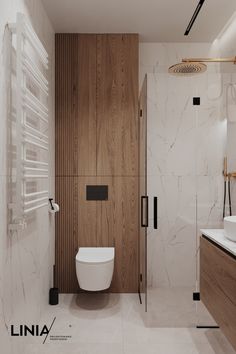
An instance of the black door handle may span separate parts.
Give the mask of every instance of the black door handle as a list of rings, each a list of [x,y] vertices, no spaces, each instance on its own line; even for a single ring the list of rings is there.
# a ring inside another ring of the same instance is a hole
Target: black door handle
[[[148,227],[148,196],[141,196],[141,227]],[[146,200],[145,217],[145,223],[144,221],[144,217],[143,219],[144,214],[143,203],[144,205],[144,200]]]
[[[154,220],[154,229],[158,229],[158,199],[159,198],[155,197],[153,199],[153,204]]]

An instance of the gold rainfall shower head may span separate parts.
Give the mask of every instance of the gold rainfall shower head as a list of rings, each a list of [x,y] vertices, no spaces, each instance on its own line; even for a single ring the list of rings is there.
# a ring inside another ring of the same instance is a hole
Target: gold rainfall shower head
[[[171,66],[170,68],[169,66],[168,72],[173,75],[180,76],[193,76],[191,75],[202,73],[206,71],[207,70],[207,66],[205,64],[196,62],[192,63],[193,62],[186,62],[188,63],[183,62]]]
[[[206,62],[216,63],[231,62],[235,64],[236,64],[236,57],[233,57],[229,58],[190,58],[182,59],[182,63],[180,63],[173,65],[169,67],[168,72],[173,75],[180,76],[191,76],[197,74],[204,73],[207,69],[207,65],[203,63]]]

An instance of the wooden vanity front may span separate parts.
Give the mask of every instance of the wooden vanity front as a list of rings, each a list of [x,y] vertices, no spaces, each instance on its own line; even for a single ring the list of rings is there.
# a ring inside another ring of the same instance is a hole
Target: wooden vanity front
[[[232,254],[213,242],[203,235],[200,242],[200,283],[201,299],[219,326],[236,351],[236,258],[234,254]]]

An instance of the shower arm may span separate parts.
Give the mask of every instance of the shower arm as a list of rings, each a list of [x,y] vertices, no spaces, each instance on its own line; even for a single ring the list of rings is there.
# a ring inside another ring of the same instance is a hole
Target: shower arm
[[[223,58],[186,58],[182,59],[182,62],[188,63],[195,62],[214,62],[216,63],[227,62],[236,64],[236,55],[235,57]]]

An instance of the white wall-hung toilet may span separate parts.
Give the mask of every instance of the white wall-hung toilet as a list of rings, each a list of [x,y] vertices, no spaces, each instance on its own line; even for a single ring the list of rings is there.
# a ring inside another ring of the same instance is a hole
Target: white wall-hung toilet
[[[113,274],[114,266],[114,261],[115,251],[113,247],[80,247],[76,256],[76,272],[78,281],[81,289],[89,291],[97,291],[104,290],[110,287],[111,282]]]

